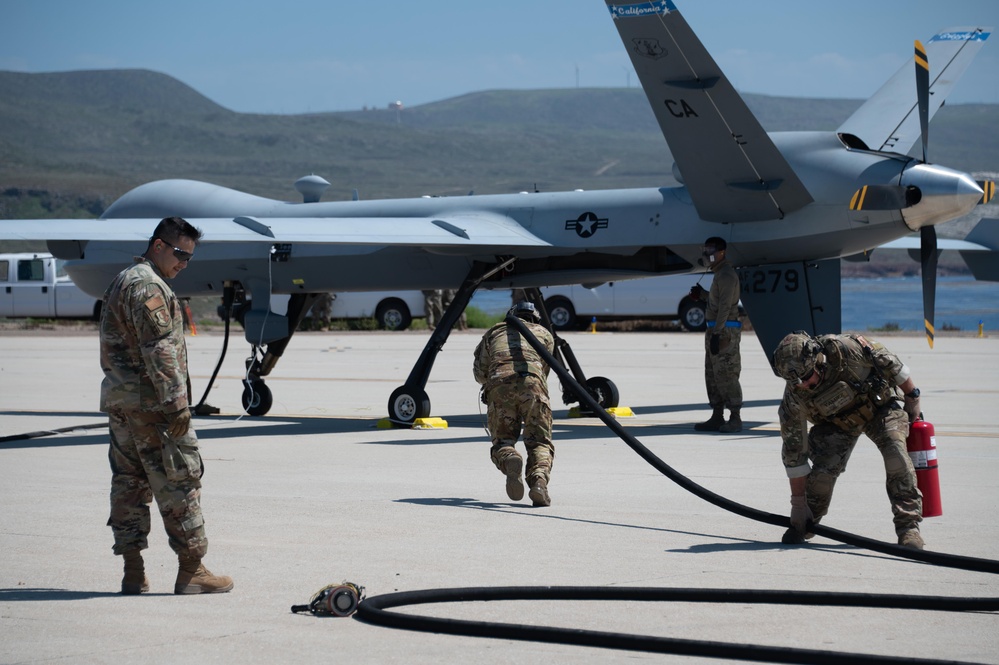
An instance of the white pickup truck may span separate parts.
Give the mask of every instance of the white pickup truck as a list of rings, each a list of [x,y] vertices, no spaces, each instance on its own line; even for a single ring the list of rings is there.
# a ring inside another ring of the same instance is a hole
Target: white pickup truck
[[[99,319],[102,301],[84,293],[70,278],[63,269],[64,261],[43,253],[0,254],[0,317],[11,318],[88,318]]]

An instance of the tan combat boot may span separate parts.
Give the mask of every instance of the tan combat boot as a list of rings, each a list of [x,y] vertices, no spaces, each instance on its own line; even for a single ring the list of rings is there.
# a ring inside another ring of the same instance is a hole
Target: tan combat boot
[[[899,545],[913,549],[920,550],[924,550],[924,542],[918,528],[912,528],[899,534],[898,541]]]
[[[529,495],[535,507],[545,507],[550,506],[551,502],[547,487],[547,481],[541,476],[535,476],[530,483],[530,488]]]
[[[521,480],[521,474],[523,463],[521,456],[509,456],[503,463],[503,471],[506,476],[506,493],[511,500],[518,501],[523,498],[525,491],[524,486]]]
[[[203,566],[200,559],[190,557],[186,555],[179,555],[179,569],[175,585],[174,593],[179,595],[184,594],[219,593],[230,591],[233,587],[233,581],[231,577],[214,575]]]
[[[491,458],[496,466],[506,477],[506,493],[511,500],[518,501],[523,498],[525,490],[521,478],[521,474],[523,467],[523,460],[519,453],[511,446],[500,446],[493,449]]]
[[[144,571],[144,562],[142,558],[140,550],[128,550],[122,554],[124,561],[124,574],[121,584],[121,593],[124,595],[137,595],[149,591],[149,582]]]

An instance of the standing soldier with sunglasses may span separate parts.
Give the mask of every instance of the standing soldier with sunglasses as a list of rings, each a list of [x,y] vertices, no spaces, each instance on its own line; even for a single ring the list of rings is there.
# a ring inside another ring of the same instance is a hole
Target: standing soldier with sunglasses
[[[787,382],[778,412],[783,443],[782,455],[791,490],[791,528],[784,534],[783,543],[798,544],[812,537],[809,527],[820,520],[828,511],[837,478],[844,470],[860,435],[864,434],[874,442],[882,456],[886,474],[886,490],[891,504],[898,544],[915,549],[924,549],[919,527],[922,517],[922,495],[917,487],[915,470],[906,449],[909,423],[922,418],[919,390],[914,383],[907,365],[882,345],[859,335],[824,335],[814,338],[801,330],[785,336],[774,352],[774,372]],[[809,431],[806,421],[813,423]]]
[[[202,462],[189,410],[191,393],[181,305],[166,280],[173,279],[190,263],[202,232],[180,217],[169,217],[158,224],[144,254],[115,278],[105,293],[100,326],[101,365],[105,375],[101,388],[101,410],[108,413],[110,436],[109,460],[112,472],[109,525],[114,533],[113,552],[125,559],[121,593],[138,594],[150,590],[140,550],[146,549],[150,525],[149,503],[155,498],[172,548],[180,560],[174,594],[227,592],[234,587],[231,577],[213,575],[200,563],[208,548],[200,504]]]

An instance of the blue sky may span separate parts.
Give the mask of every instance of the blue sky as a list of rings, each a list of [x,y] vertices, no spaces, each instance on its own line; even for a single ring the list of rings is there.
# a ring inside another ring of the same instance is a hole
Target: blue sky
[[[39,72],[118,68],[150,69],[171,75],[223,106],[239,112],[299,113],[381,107],[397,99],[410,106],[481,90],[637,86],[637,79],[602,0],[505,0],[493,3],[470,0],[300,0],[294,3],[253,0],[174,0],[165,3],[136,0],[4,0],[0,5],[0,70]],[[992,0],[840,0],[822,3],[802,0],[675,0],[684,16],[739,90],[767,95],[866,98],[911,57],[913,39],[927,39],[940,28],[972,25],[999,26],[999,2]],[[999,36],[992,35],[948,101],[999,103]]]

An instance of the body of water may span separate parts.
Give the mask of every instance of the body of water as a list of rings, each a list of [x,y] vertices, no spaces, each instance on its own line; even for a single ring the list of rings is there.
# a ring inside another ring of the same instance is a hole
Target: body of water
[[[845,331],[863,331],[877,329],[892,324],[903,330],[923,331],[921,280],[917,277],[875,279],[843,279],[842,284],[842,326]],[[935,325],[937,331],[958,329],[976,333],[981,320],[986,331],[999,331],[999,282],[976,281],[971,277],[939,277],[937,281]],[[510,290],[477,291],[470,304],[488,313],[499,314],[510,308]]]
[[[842,284],[842,325],[844,330],[866,330],[879,328],[888,323],[897,324],[902,330],[924,330],[921,281],[918,277],[873,279],[843,279]],[[934,326],[938,332],[947,329],[977,332],[980,320],[986,330],[999,331],[999,282],[976,281],[973,277],[937,277]]]

